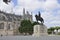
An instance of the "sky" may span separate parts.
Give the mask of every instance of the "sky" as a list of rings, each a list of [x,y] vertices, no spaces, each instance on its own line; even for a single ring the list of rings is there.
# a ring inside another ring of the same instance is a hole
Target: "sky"
[[[10,13],[10,12],[14,13],[18,15],[23,15],[22,11],[23,13],[22,9],[23,11],[23,7],[24,8],[30,12],[32,12],[33,17],[33,21],[36,21],[35,17],[36,13],[37,15],[39,10],[41,14],[41,15],[44,20],[44,23],[47,27],[60,26],[60,0],[13,0],[8,4],[10,5],[8,5],[3,2],[1,1],[3,0],[0,0],[0,9],[6,12]]]

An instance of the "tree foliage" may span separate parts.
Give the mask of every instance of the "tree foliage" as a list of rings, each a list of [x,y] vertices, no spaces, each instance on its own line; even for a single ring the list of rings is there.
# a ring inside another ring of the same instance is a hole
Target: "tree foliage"
[[[26,33],[33,34],[33,26],[40,23],[36,22],[33,22],[33,23],[29,20],[22,20],[21,23],[21,25],[18,30],[19,30],[20,33]]]
[[[48,34],[53,34],[55,29],[54,27],[50,27],[48,30]]]
[[[58,31],[60,28],[59,26],[57,26],[54,28]]]
[[[59,26],[54,26],[56,27],[52,27],[48,28],[48,34],[50,34],[54,33],[54,30],[57,30],[57,33],[60,28]]]
[[[21,23],[21,27],[19,27],[19,32],[22,33],[27,33],[32,34],[33,32],[33,28],[32,24],[30,20],[22,20]]]

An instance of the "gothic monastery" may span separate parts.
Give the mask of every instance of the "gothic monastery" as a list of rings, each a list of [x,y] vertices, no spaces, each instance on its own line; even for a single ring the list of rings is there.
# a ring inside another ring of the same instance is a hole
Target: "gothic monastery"
[[[20,26],[21,20],[25,20],[24,19],[32,21],[32,15],[30,15],[28,11],[26,13],[28,14],[25,14],[25,9],[23,9],[23,16],[19,15],[12,14],[1,11],[0,12],[0,35],[17,35],[18,33],[18,29]]]

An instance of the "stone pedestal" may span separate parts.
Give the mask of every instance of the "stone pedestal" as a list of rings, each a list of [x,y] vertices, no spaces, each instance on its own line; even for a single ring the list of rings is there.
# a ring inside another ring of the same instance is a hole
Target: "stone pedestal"
[[[43,24],[38,24],[40,25],[35,25],[34,27],[34,31],[33,36],[43,36],[47,35],[47,27]]]

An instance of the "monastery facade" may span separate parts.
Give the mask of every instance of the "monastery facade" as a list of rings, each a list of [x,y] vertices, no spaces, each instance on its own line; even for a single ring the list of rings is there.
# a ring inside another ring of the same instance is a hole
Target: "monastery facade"
[[[17,35],[19,33],[18,28],[20,27],[21,21],[26,19],[27,20],[33,21],[32,20],[32,15],[30,15],[28,11],[25,13],[25,9],[23,7],[23,16],[21,15],[17,15],[9,13],[8,13],[1,11],[0,12],[0,35]]]

